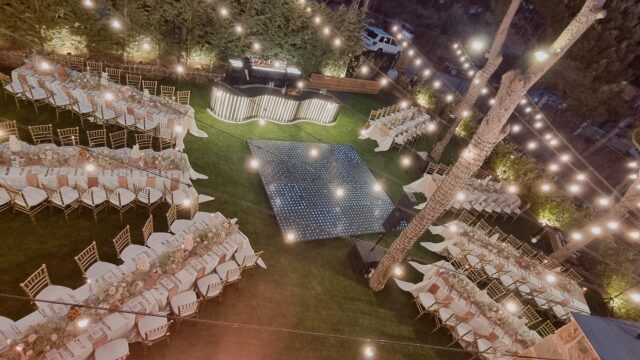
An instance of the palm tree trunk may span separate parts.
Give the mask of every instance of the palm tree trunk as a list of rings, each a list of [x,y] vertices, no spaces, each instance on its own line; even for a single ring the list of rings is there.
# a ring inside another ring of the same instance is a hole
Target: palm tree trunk
[[[602,8],[606,0],[586,0],[582,9],[549,48],[550,56],[546,61],[534,64],[524,71],[518,70],[511,70],[504,74],[496,98],[496,102],[484,118],[468,147],[452,167],[450,173],[443,179],[423,210],[417,215],[401,233],[391,246],[375,270],[369,281],[370,287],[375,291],[381,291],[390,277],[394,266],[402,262],[408,252],[431,224],[446,210],[457,192],[480,167],[496,145],[508,132],[507,120],[531,86],[559,60],[570,47],[596,20],[604,17],[606,13]]]
[[[487,62],[483,68],[477,72],[471,82],[465,95],[454,111],[454,122],[445,134],[443,138],[436,144],[431,152],[430,156],[434,161],[439,161],[446,147],[450,141],[460,123],[464,119],[463,112],[471,110],[480,95],[481,91],[486,85],[488,81],[502,62],[502,48],[506,39],[510,25],[520,5],[521,0],[512,0],[509,7],[502,20],[490,49]]]

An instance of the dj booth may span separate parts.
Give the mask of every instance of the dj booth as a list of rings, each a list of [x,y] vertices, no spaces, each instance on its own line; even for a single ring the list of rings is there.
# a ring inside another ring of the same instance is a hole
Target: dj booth
[[[295,83],[298,79],[302,77],[302,73],[300,69],[296,67],[287,65],[282,65],[278,66],[274,65],[270,66],[262,65],[252,65],[251,79],[247,82],[241,59],[230,59],[228,63],[227,70],[225,76],[225,82],[233,84],[244,84],[248,83],[255,84],[266,84],[273,82],[276,87],[282,87],[288,84]]]

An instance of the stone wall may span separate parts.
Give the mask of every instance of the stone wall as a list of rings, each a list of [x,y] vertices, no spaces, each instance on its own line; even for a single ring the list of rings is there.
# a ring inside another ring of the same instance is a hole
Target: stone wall
[[[576,322],[573,321],[557,330],[555,334],[548,336],[533,346],[527,349],[519,355],[525,356],[572,360],[601,360],[586,337],[582,330]]]
[[[126,73],[142,75],[143,79],[148,80],[163,80],[171,78],[175,79],[177,75],[175,70],[160,65],[136,64],[126,64],[109,61],[105,61],[101,59],[91,58],[92,61],[103,61],[103,69],[107,67],[121,69]],[[203,84],[211,83],[224,77],[224,73],[220,71],[211,72],[200,69],[188,69],[179,77],[184,81],[192,83]],[[20,51],[0,50],[0,67],[15,68],[23,65],[25,59],[32,55],[27,51]],[[51,58],[60,63],[66,62],[66,56],[56,55],[52,55]]]

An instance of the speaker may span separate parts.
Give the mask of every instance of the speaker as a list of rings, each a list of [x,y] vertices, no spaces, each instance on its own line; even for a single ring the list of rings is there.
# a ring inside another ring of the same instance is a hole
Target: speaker
[[[388,232],[398,228],[403,219],[408,222],[412,219],[412,213],[411,209],[413,204],[409,197],[405,194],[399,201],[395,207],[383,222],[383,227],[387,233]]]
[[[371,269],[376,267],[384,255],[385,253],[384,249],[376,246],[373,243],[364,241],[356,240],[350,249],[347,256],[349,262],[354,273],[358,275],[363,275]]]

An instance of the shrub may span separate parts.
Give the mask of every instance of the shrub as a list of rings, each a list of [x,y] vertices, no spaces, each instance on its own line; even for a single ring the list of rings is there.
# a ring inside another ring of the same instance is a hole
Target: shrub
[[[349,58],[345,57],[334,57],[324,61],[321,68],[321,73],[324,75],[336,77],[344,77],[346,73],[349,61]]]
[[[436,108],[438,104],[437,97],[433,94],[432,90],[428,88],[422,84],[418,84],[413,88],[412,93],[415,102],[421,106],[432,110]]]
[[[47,49],[59,54],[65,54],[69,53],[76,54],[87,54],[87,41],[86,37],[73,34],[67,27],[62,27],[60,28],[53,29],[45,31],[46,45]]]
[[[472,112],[469,116],[465,117],[459,124],[455,131],[456,135],[463,138],[467,139],[471,139],[471,138],[478,128],[480,120],[479,121],[479,116],[476,112]]]

